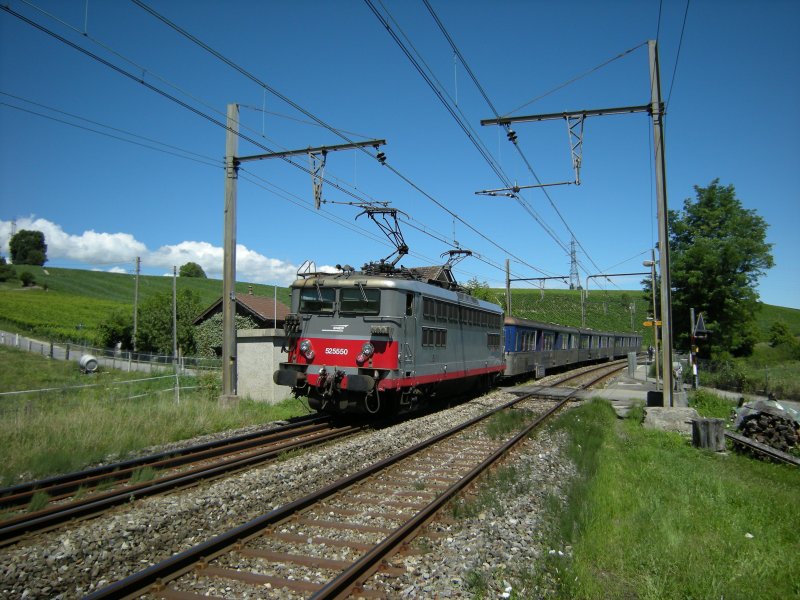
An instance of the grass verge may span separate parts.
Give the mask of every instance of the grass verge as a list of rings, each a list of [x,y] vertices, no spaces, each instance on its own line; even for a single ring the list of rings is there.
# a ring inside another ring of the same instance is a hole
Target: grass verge
[[[284,419],[308,413],[307,407],[293,399],[274,405],[243,399],[234,407],[221,406],[214,392],[218,387],[208,383],[207,378],[181,377],[181,386],[195,389],[181,391],[179,402],[172,388],[173,378],[116,385],[118,379],[142,378],[143,374],[105,373],[80,379],[74,364],[63,363],[0,346],[0,359],[13,368],[3,370],[2,391],[63,386],[54,391],[8,396],[0,398],[0,484],[4,487],[23,481],[76,470],[104,460],[119,459],[144,448],[215,432]],[[89,388],[73,388],[76,382],[100,384]]]
[[[678,434],[643,429],[635,418],[619,422],[609,404],[597,400],[561,416],[556,426],[567,430],[572,441],[569,453],[577,465],[579,474],[570,488],[568,505],[559,514],[559,543],[573,546],[572,558],[550,558],[545,566],[563,598],[628,598],[651,599],[688,598],[796,598],[800,596],[800,518],[796,504],[800,481],[800,471],[792,467],[764,463],[733,454],[719,455],[694,449]]]

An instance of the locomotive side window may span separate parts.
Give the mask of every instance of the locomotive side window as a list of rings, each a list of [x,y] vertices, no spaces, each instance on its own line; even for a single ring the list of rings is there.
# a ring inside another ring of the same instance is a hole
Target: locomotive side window
[[[380,290],[374,289],[367,289],[361,286],[352,288],[342,288],[340,292],[340,311],[343,313],[352,313],[368,315],[377,315],[380,311]]]
[[[499,348],[500,344],[500,333],[487,333],[487,346],[490,348]]]
[[[413,313],[413,305],[414,295],[411,293],[407,293],[406,296],[406,313],[405,311],[406,316],[411,316]]]
[[[432,346],[443,347],[447,346],[447,330],[424,327],[422,329],[422,345],[428,347]]]
[[[432,298],[423,297],[423,318],[426,320],[435,320],[435,302]]]
[[[300,304],[299,309],[301,313],[333,314],[335,303],[335,289],[331,288],[326,288],[316,287],[309,289],[302,289],[300,292]]]
[[[446,322],[448,313],[448,305],[445,303],[440,301],[436,303],[437,305],[437,320],[440,322]]]

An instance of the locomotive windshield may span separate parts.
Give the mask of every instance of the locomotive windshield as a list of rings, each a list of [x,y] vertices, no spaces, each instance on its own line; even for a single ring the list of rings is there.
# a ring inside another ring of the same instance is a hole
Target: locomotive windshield
[[[342,288],[340,291],[340,311],[343,313],[354,313],[366,315],[375,315],[379,314],[380,308],[380,290],[374,289],[366,289],[360,285],[358,287],[350,288]]]
[[[303,289],[300,293],[300,313],[333,314],[335,305],[335,289],[331,288],[323,288],[318,286],[312,289]]]

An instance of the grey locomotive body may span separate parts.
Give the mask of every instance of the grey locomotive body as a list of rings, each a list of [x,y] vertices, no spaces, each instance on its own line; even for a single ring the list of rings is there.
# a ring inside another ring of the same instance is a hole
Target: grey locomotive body
[[[291,315],[286,320],[288,358],[274,374],[275,383],[291,386],[295,394],[307,396],[312,408],[325,412],[399,413],[414,409],[424,401],[443,395],[451,395],[480,385],[488,388],[504,370],[503,349],[503,315],[500,307],[456,290],[414,277],[407,272],[384,274],[346,272],[337,274],[315,273],[299,279],[292,285]]]

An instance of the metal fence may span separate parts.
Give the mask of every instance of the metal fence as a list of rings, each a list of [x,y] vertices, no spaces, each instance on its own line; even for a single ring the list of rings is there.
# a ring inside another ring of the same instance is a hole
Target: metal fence
[[[176,359],[172,356],[127,351],[113,348],[98,348],[74,342],[58,343],[33,339],[19,334],[0,332],[0,344],[17,348],[54,359],[79,362],[83,355],[93,355],[97,360],[97,364],[105,367],[130,371],[155,372],[172,371],[177,367],[178,373],[185,373],[221,370],[221,358],[186,357],[180,356]]]

